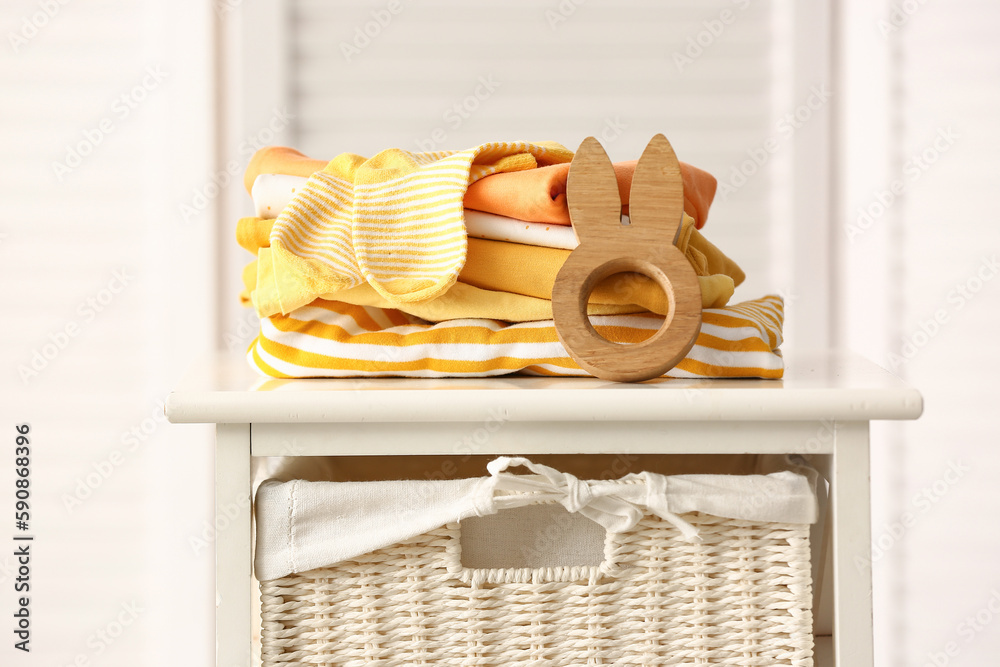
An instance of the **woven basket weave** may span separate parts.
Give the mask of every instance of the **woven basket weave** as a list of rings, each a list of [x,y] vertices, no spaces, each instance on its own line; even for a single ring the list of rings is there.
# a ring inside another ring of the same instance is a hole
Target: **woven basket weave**
[[[608,535],[601,567],[472,570],[461,565],[460,524],[454,523],[398,544],[336,565],[261,583],[263,664],[270,665],[546,665],[706,665],[811,667],[813,647],[809,525],[803,524],[756,523],[690,512],[681,516],[699,530],[700,543],[688,543],[671,523],[647,514],[631,532]]]

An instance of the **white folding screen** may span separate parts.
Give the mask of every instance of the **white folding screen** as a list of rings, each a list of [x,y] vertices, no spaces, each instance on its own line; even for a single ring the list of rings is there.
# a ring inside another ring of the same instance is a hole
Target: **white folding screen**
[[[996,41],[1000,5],[979,0],[938,3],[844,0],[838,80],[850,84],[841,105],[843,133],[838,148],[843,169],[835,197],[841,204],[834,228],[838,246],[836,316],[839,339],[917,386],[925,396],[925,414],[917,422],[879,427],[873,450],[873,547],[878,664],[896,667],[919,665],[977,666],[994,663],[1000,646],[1000,571],[996,555],[1000,540],[994,518],[1000,510],[1000,492],[994,478],[1000,462],[993,420],[997,405],[995,382],[1000,373],[1000,356],[994,350],[1000,324],[996,253],[1000,248],[994,162],[1000,150],[1000,44]]]
[[[214,214],[207,206],[187,220],[180,212],[211,176],[214,139],[212,135],[210,8],[192,3],[171,8],[154,1],[108,0],[79,4],[62,1],[6,1],[0,25],[0,156],[0,270],[4,365],[0,393],[4,448],[0,472],[5,526],[0,565],[0,611],[6,620],[0,665],[138,665],[207,664],[211,658],[212,554],[208,549],[196,553],[188,543],[211,514],[212,461],[209,434],[199,427],[168,427],[161,402],[199,354],[215,346]],[[24,532],[14,528],[14,425],[30,423],[31,517]],[[14,590],[18,569],[11,533],[33,536],[29,589]],[[29,599],[32,633],[28,653],[14,648],[14,604],[21,595]]]

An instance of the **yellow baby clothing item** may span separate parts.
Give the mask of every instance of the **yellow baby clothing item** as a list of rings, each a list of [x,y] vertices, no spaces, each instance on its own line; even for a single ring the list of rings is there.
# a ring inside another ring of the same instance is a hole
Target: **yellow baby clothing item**
[[[510,321],[526,321],[551,318],[551,303],[540,304],[530,299],[513,299],[516,294],[549,301],[555,277],[571,251],[513,243],[469,238],[467,259],[456,284],[482,288],[483,292],[461,288],[460,299],[454,294],[439,303],[396,304],[386,298],[376,299],[373,290],[360,289],[366,285],[320,294],[325,298],[356,304],[398,308],[431,321],[468,317],[485,317]],[[296,282],[293,276],[276,274],[272,253],[259,251],[267,248],[274,219],[244,218],[237,223],[237,238],[241,246],[261,257],[254,271],[263,271],[264,278],[246,282],[259,317],[264,317],[278,313],[288,314],[316,297],[309,285]],[[742,270],[695,229],[693,219],[685,215],[677,245],[687,257],[699,278],[704,309],[725,306],[744,277]],[[665,295],[653,281],[643,275],[630,273],[608,277],[596,287],[591,297],[591,304],[616,305],[638,305],[640,309],[664,315],[668,305]],[[508,297],[497,293],[512,293]]]
[[[550,299],[555,278],[572,251],[568,250],[490,240],[469,238],[466,264],[459,276],[459,281],[486,289],[510,292],[541,298]],[[745,279],[745,275],[738,265],[707,240],[695,227],[694,219],[684,214],[681,230],[676,245],[690,262],[700,280],[704,308],[725,306],[735,289]],[[592,293],[591,301],[599,303],[633,303],[646,306],[649,311],[666,314],[666,297],[654,280],[640,274],[624,273],[607,278],[597,285]]]
[[[488,290],[458,282],[442,295],[430,300],[398,305],[399,310],[429,322],[473,318],[482,318],[518,322],[552,319],[552,306],[550,300],[508,292]],[[269,248],[259,250],[259,259],[245,268],[243,277],[247,290],[240,296],[243,303],[250,302],[261,317],[293,313],[304,306],[286,311],[282,309],[281,292],[266,287],[281,278],[273,274]],[[367,283],[323,295],[322,299],[342,302],[346,304],[386,309],[393,308],[393,304]],[[648,312],[648,308],[621,300],[613,303],[590,303],[587,311],[593,315],[603,315]]]
[[[381,295],[395,304],[423,301],[439,296],[455,283],[466,259],[466,237],[463,221],[463,197],[468,184],[488,175],[571,161],[573,152],[555,143],[493,142],[462,151],[415,153],[393,148],[368,159],[352,154],[341,154],[319,172],[314,173],[277,218],[269,234],[277,299],[286,313],[320,295],[347,289],[367,282]]]
[[[453,320],[435,325],[393,309],[364,307],[320,299],[288,315],[277,315],[261,320],[261,332],[246,353],[250,365],[263,375],[277,378],[383,376],[427,377],[487,377],[518,372],[540,375],[587,375],[564,350],[551,320],[511,324],[484,319]],[[677,378],[738,377],[781,378],[784,369],[780,350],[783,307],[781,297],[769,296],[733,306],[703,311],[701,332],[688,355],[665,375]],[[662,323],[662,317],[646,314],[593,317],[594,326],[602,336],[619,343],[638,343],[652,336]]]
[[[737,287],[745,280],[745,274],[738,264],[730,258],[713,244],[697,229],[695,220],[684,214],[681,229],[675,244],[685,255],[699,276],[725,275],[731,278]]]
[[[718,274],[729,276],[737,286],[743,282],[745,275],[740,267],[713,244],[696,228],[694,219],[685,214],[676,245],[686,256],[699,276],[708,276]],[[249,217],[238,220],[236,231],[237,243],[249,252],[256,254],[258,248],[270,246],[269,238],[276,220],[272,218]],[[530,247],[547,248],[540,246],[509,242],[503,242],[512,246],[506,253],[525,253],[513,266],[515,275],[545,258],[558,258],[558,266],[549,261],[549,270],[557,272],[568,255],[569,250],[555,249],[557,254],[543,252],[533,253]],[[487,239],[474,240],[470,238],[469,243],[478,245],[475,264],[485,260],[490,263],[490,253],[504,253],[504,247],[496,242],[489,244]],[[467,254],[466,265],[462,270],[467,276],[470,269],[475,271],[477,280],[482,280],[486,270],[476,266],[471,266]],[[491,277],[490,281],[502,281],[508,278],[508,272],[490,268],[488,272],[498,274]]]
[[[253,217],[246,217],[238,220],[235,233],[237,242],[241,247],[256,256],[259,248],[270,248],[270,235],[275,219],[269,219]]]
[[[459,280],[441,296],[426,301],[397,305],[399,310],[432,322],[468,318],[485,318],[516,322],[552,319],[551,299],[500,290],[484,289]],[[599,284],[592,295],[588,307],[588,314],[597,315],[649,312],[666,315],[669,306],[664,293],[637,273],[611,277]],[[240,295],[242,305],[252,305],[260,317],[291,313],[296,309],[284,310],[280,295],[287,296],[292,290],[286,289],[283,293],[273,287],[275,280],[281,279],[274,275],[270,249],[261,247],[258,258],[243,269],[243,280],[246,288]],[[321,298],[356,305],[390,308],[395,306],[366,283],[348,289],[321,295]],[[733,279],[720,275],[698,277],[701,288],[703,307],[720,307],[728,302],[734,291]],[[304,293],[297,293],[296,299],[308,298]]]

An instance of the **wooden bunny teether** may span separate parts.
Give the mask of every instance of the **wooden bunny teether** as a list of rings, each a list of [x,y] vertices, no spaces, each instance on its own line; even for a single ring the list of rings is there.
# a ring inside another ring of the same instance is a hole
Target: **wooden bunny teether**
[[[697,339],[701,323],[701,291],[695,272],[681,251],[674,245],[683,217],[683,185],[678,161],[668,140],[660,133],[649,142],[637,164],[630,192],[630,224],[622,224],[621,203],[613,166],[599,142],[591,136],[583,141],[570,166],[566,194],[571,220],[579,245],[569,256],[556,277],[552,292],[553,319],[561,342],[580,367],[599,378],[618,382],[641,381],[661,376],[685,357]],[[655,280],[668,297],[668,312],[659,330],[645,342],[629,345],[616,344],[600,336],[590,323],[587,313],[588,298],[596,285],[605,278],[621,272],[637,272]]]

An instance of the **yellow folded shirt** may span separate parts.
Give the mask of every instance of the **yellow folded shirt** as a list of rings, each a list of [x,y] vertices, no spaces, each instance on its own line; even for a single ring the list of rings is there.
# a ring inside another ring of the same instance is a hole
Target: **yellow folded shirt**
[[[430,322],[472,318],[483,318],[513,322],[526,322],[552,319],[551,300],[509,292],[484,289],[458,281],[443,295],[431,300],[399,305],[397,309]],[[658,289],[645,291],[634,289],[633,282],[626,277],[621,279],[620,290],[609,289],[600,295],[592,295],[588,308],[589,315],[608,315],[650,312],[665,315],[667,308],[666,297]],[[275,279],[270,249],[262,248],[259,252],[259,259],[245,266],[243,277],[246,288],[240,297],[245,306],[252,304],[261,317],[292,313],[295,309],[284,312],[279,296],[290,292],[267,288]],[[322,299],[354,305],[381,308],[393,308],[393,304],[368,285],[363,285],[323,295]],[[709,303],[703,307],[712,307],[711,300],[726,302],[733,292],[732,279],[727,276],[698,277],[702,285],[702,300]],[[639,302],[631,301],[634,296]]]
[[[555,278],[571,251],[499,241],[469,238],[467,260],[459,276],[461,282],[486,289],[521,294],[550,300]],[[702,291],[703,308],[715,308],[725,306],[735,289],[746,277],[740,267],[709,242],[695,228],[693,218],[685,215],[676,245],[686,256],[698,276]],[[591,296],[591,303],[638,304],[655,313],[666,314],[667,303],[665,294],[653,280],[641,274],[624,273],[607,278],[596,286]]]
[[[462,283],[455,283],[444,295],[424,302],[403,304],[396,309],[430,322],[472,318],[484,318],[514,322],[537,321],[552,318],[551,301],[524,295],[483,289]],[[269,248],[261,248],[258,260],[248,265],[244,270],[243,279],[247,289],[241,296],[241,301],[252,303],[258,313],[267,313],[261,317],[295,312],[296,308],[285,313],[278,298],[283,292],[262,287],[275,279]],[[324,295],[321,299],[359,306],[388,309],[395,306],[368,284]],[[587,311],[593,315],[610,315],[648,312],[647,308],[640,305],[622,302],[608,304],[591,302]]]
[[[365,284],[343,290],[321,294],[323,298],[361,305],[398,308],[431,321],[471,317],[486,317],[516,322],[549,319],[551,315],[550,295],[555,276],[571,251],[497,241],[469,238],[468,259],[454,287],[435,299],[407,304],[396,304]],[[241,246],[260,256],[255,268],[244,270],[247,292],[241,299],[252,301],[259,316],[264,317],[278,313],[287,314],[312,300],[316,286],[296,279],[296,275],[274,270],[274,255],[267,249],[273,219],[245,218],[238,221],[236,237]],[[693,219],[685,215],[677,245],[684,252],[699,278],[704,308],[717,308],[727,304],[737,285],[745,279],[742,270],[695,229]],[[639,274],[619,274],[601,282],[591,296],[592,314],[647,311],[664,315],[667,310],[666,296],[652,280]],[[531,298],[517,300],[518,295]]]

